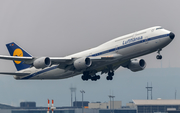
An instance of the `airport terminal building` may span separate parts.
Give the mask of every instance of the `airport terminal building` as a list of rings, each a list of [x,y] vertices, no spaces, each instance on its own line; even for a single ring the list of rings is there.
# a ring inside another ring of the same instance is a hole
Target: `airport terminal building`
[[[176,112],[180,113],[179,111],[180,109],[180,100],[163,100],[159,98],[160,99],[154,100],[133,100],[133,104],[134,103],[136,107],[137,113],[161,113]]]
[[[133,102],[127,103],[126,106],[122,106],[122,102],[121,101],[107,102],[102,103],[98,102],[89,103],[88,101],[85,101],[84,105],[84,113],[180,113],[180,100],[168,100],[158,99],[156,100],[133,100]],[[7,105],[1,104],[0,105],[0,113],[47,113],[48,107],[36,107],[36,103],[34,102],[21,102],[20,105],[20,107],[15,107]],[[81,108],[82,102],[79,101],[76,107],[56,107],[56,110],[55,108],[54,113],[83,113],[83,109]],[[51,111],[48,113],[52,113]]]

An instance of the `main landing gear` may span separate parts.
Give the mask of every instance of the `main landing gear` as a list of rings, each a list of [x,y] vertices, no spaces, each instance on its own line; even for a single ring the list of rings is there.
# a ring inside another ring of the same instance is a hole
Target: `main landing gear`
[[[81,77],[83,81],[88,81],[90,78],[92,81],[96,81],[100,79],[100,75],[92,74],[92,75],[87,71],[88,72],[83,72],[83,75]],[[113,80],[114,72],[115,71],[109,71],[108,74],[109,75],[105,78],[108,80]]]
[[[109,71],[108,74],[109,75],[105,78],[108,80],[112,80],[114,75],[114,71]]]
[[[92,76],[88,73],[90,72],[83,72],[83,75],[81,77],[83,81],[88,81],[88,79],[91,79],[92,81],[96,81],[100,79],[100,75],[96,75]]]
[[[159,60],[163,59],[162,58],[162,55],[160,55],[160,51],[163,49],[159,49],[157,53],[159,54],[155,57]]]

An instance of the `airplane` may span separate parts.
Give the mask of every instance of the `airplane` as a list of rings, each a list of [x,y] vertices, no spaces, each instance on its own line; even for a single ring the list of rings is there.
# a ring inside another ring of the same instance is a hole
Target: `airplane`
[[[98,72],[101,72],[101,74],[109,74],[106,78],[108,80],[112,80],[114,75],[114,71],[118,69],[121,66],[129,69],[134,72],[140,71],[145,69],[146,63],[144,59],[136,58],[157,51],[156,59],[162,59],[162,54],[161,56],[160,51],[166,46],[174,39],[175,35],[174,33],[159,26],[152,27],[129,34],[113,39],[96,47],[77,53],[68,56],[62,57],[35,57],[31,55],[15,43],[14,42],[6,44],[8,50],[11,56],[4,55],[0,55],[0,59],[9,60],[13,60],[14,63],[17,70],[16,72],[0,72],[0,74],[13,75],[14,78],[18,80],[30,80],[41,79],[39,80],[48,79],[63,79],[71,77],[82,74],[81,78],[85,81],[90,80],[95,81],[100,79],[100,75],[97,75]]]

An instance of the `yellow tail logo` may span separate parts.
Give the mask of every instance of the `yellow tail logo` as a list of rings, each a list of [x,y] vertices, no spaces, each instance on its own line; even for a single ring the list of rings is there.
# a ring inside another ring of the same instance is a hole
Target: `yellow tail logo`
[[[16,56],[23,57],[23,51],[20,49],[19,48],[15,49],[15,51],[13,52],[13,56]],[[20,61],[13,61],[17,64],[20,64],[22,62]]]

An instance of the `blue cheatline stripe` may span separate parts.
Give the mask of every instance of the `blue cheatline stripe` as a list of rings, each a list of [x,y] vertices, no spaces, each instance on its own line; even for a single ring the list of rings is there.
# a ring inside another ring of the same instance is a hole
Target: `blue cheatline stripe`
[[[93,56],[97,56],[109,53],[110,52],[111,52],[121,49],[129,47],[135,45],[146,42],[147,41],[159,39],[170,35],[168,34],[163,34],[165,35],[161,35],[153,37],[146,39],[141,40],[133,43],[128,44],[114,48],[108,50],[93,54],[94,55],[87,56],[89,57]]]
[[[136,42],[121,46],[114,48],[104,51],[97,53],[89,56],[87,57],[93,56],[97,56],[111,52],[121,49],[129,47],[135,45],[142,43],[144,43],[146,41],[154,40],[169,36],[169,34],[164,34],[166,35],[161,35],[157,36],[142,40]],[[27,76],[28,77],[21,78],[24,79],[28,79],[43,73],[57,68],[59,66],[54,66],[49,68],[48,68],[37,72]]]
[[[27,76],[21,79],[28,79],[43,73],[57,68],[59,66],[55,66],[48,68],[37,72]]]

